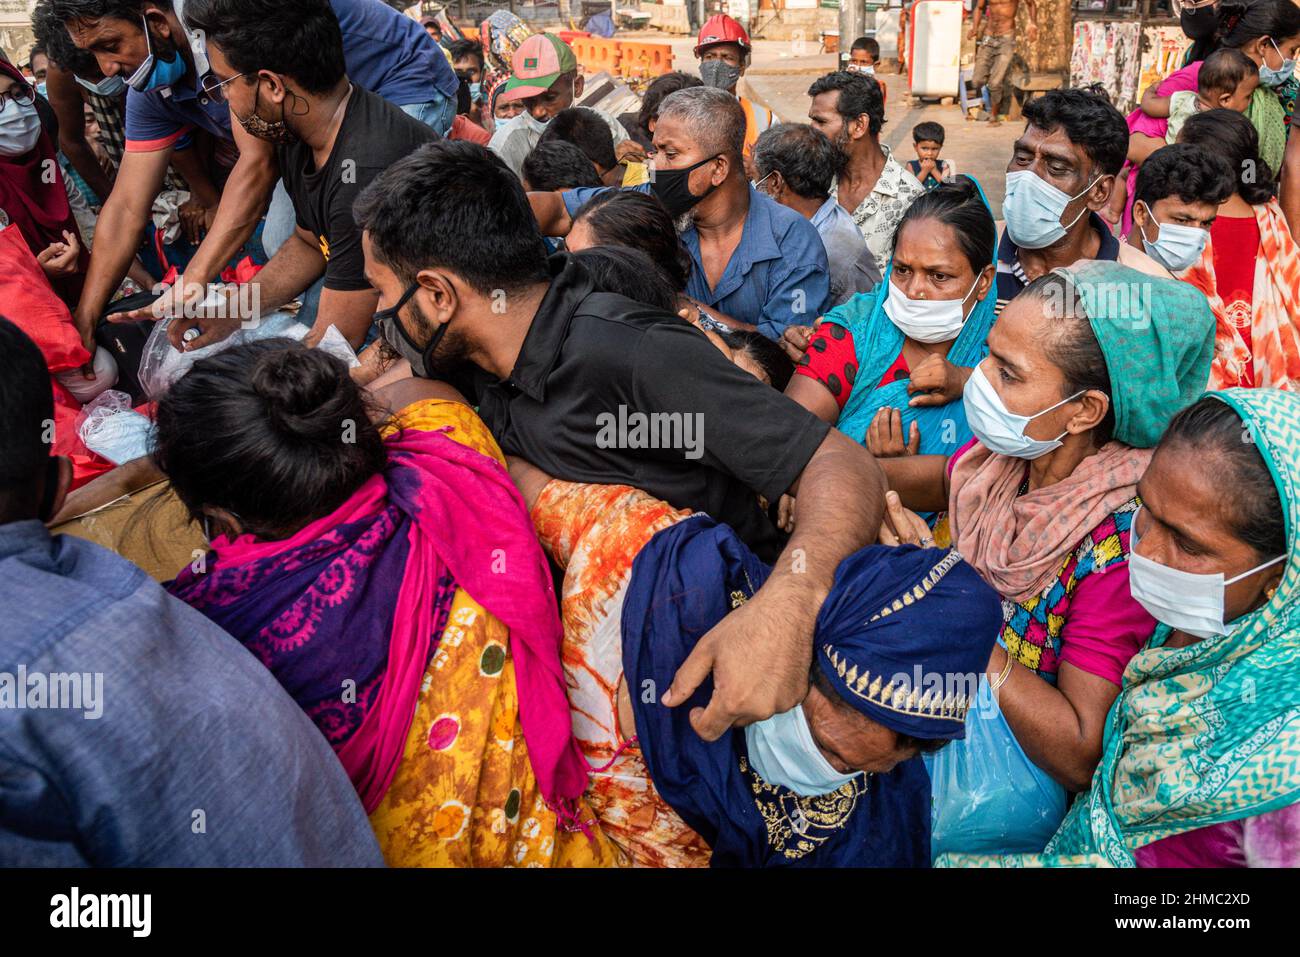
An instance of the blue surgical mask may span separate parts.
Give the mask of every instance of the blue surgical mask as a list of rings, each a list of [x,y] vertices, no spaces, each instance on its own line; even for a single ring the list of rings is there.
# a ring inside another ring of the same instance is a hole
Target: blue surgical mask
[[[46,82],[42,81],[36,85],[36,89],[39,94],[43,97],[47,97],[47,86]]]
[[[1048,183],[1032,171],[1018,170],[1007,174],[1003,211],[1007,231],[1016,246],[1028,249],[1039,249],[1047,247],[1063,238],[1067,232],[1088,210],[1086,205],[1069,224],[1062,225],[1061,218],[1069,204],[1087,193],[1101,177],[1097,177],[1075,196],[1070,196]]]
[[[1172,272],[1177,272],[1187,268],[1199,260],[1209,238],[1208,231],[1200,228],[1157,222],[1148,204],[1143,201],[1148,216],[1157,229],[1156,240],[1148,240],[1145,231],[1138,227],[1144,247],[1149,256]]]
[[[471,82],[469,85],[469,92],[471,101],[481,102],[482,98],[482,86],[481,82]]]
[[[27,154],[35,147],[39,139],[42,127],[34,102],[21,104],[8,97],[2,109],[0,107],[0,156],[13,158]]]
[[[126,81],[120,76],[105,77],[96,83],[92,83],[78,76],[74,76],[75,81],[89,91],[99,95],[109,97],[119,95],[126,87]]]
[[[142,93],[147,91],[171,86],[186,73],[186,65],[178,50],[174,50],[172,59],[168,61],[157,60],[152,48],[152,39],[149,32],[147,21],[142,16],[142,23],[147,44],[148,52],[140,67],[125,81],[131,88]]]
[[[841,774],[827,761],[815,743],[802,706],[798,705],[792,709],[744,727],[749,762],[766,783],[784,787],[803,797],[815,796],[832,792],[855,779],[861,772]]]
[[[1283,85],[1294,75],[1295,67],[1295,58],[1289,59],[1283,57],[1282,65],[1278,68],[1269,67],[1266,63],[1261,63],[1259,70],[1261,84],[1270,87],[1277,87]],[[1281,51],[1270,37],[1270,42],[1280,57],[1282,57]]]

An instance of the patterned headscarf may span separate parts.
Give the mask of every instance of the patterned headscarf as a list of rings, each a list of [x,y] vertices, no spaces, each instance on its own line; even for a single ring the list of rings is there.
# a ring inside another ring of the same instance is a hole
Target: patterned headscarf
[[[1107,716],[1102,757],[1089,792],[1079,798],[1038,863],[1078,862],[1080,856],[1117,866],[1134,866],[1135,849],[1182,832],[1271,812],[1300,800],[1300,644],[1300,396],[1272,389],[1234,389],[1211,393],[1239,413],[1275,480],[1286,522],[1288,559],[1278,590],[1264,606],[1236,621],[1232,634],[1209,638],[1177,650],[1163,647],[1171,629],[1161,625],[1145,649],[1132,659],[1124,675],[1124,688]]]

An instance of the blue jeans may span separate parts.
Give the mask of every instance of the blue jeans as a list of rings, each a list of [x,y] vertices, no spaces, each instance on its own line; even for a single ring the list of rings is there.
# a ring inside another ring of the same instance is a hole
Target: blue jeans
[[[456,100],[435,92],[433,99],[423,103],[402,105],[400,108],[409,115],[433,129],[441,137],[446,137],[454,119],[456,111]]]

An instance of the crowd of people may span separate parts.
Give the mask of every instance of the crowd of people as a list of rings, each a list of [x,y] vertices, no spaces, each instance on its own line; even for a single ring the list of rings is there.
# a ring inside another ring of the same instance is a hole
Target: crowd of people
[[[499,10],[468,36],[443,15],[416,21],[375,0],[38,0],[30,73],[0,62],[0,578],[0,861],[6,864],[412,866],[1259,866],[1300,864],[1300,331],[1300,266],[1292,231],[1300,163],[1288,140],[1300,11],[1291,0],[1219,0],[1187,66],[1151,89],[1127,119],[1096,89],[1054,89],[1030,101],[1008,161],[1001,225],[979,183],[943,156],[945,128],[928,121],[910,131],[917,158],[899,161],[882,140],[885,98],[873,39],[853,43],[847,68],[812,79],[805,118],[779,117],[741,92],[753,45],[738,22],[719,14],[699,30],[697,75],[672,71],[649,83],[638,111],[615,116],[592,106],[571,46]],[[101,444],[102,434],[138,421],[144,438]],[[1015,3],[986,10],[999,40]]]

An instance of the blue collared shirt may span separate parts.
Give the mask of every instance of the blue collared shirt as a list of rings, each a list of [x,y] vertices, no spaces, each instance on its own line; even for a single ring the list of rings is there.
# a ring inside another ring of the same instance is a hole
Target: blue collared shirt
[[[362,866],[383,864],[372,829],[353,787],[323,735],[262,664],[216,624],[167,593],[138,567],[98,545],[67,535],[52,536],[35,520],[0,525],[0,795],[0,866]]]
[[[755,326],[763,335],[778,341],[786,327],[797,324],[810,324],[830,306],[830,286],[827,255],[817,228],[801,215],[750,187],[750,204],[739,243],[716,287],[710,288],[702,265],[698,232],[692,224],[679,235],[694,263],[685,292],[697,301],[735,319]],[[603,187],[588,187],[561,193],[570,216]],[[648,193],[652,190],[649,184],[629,188]]]

